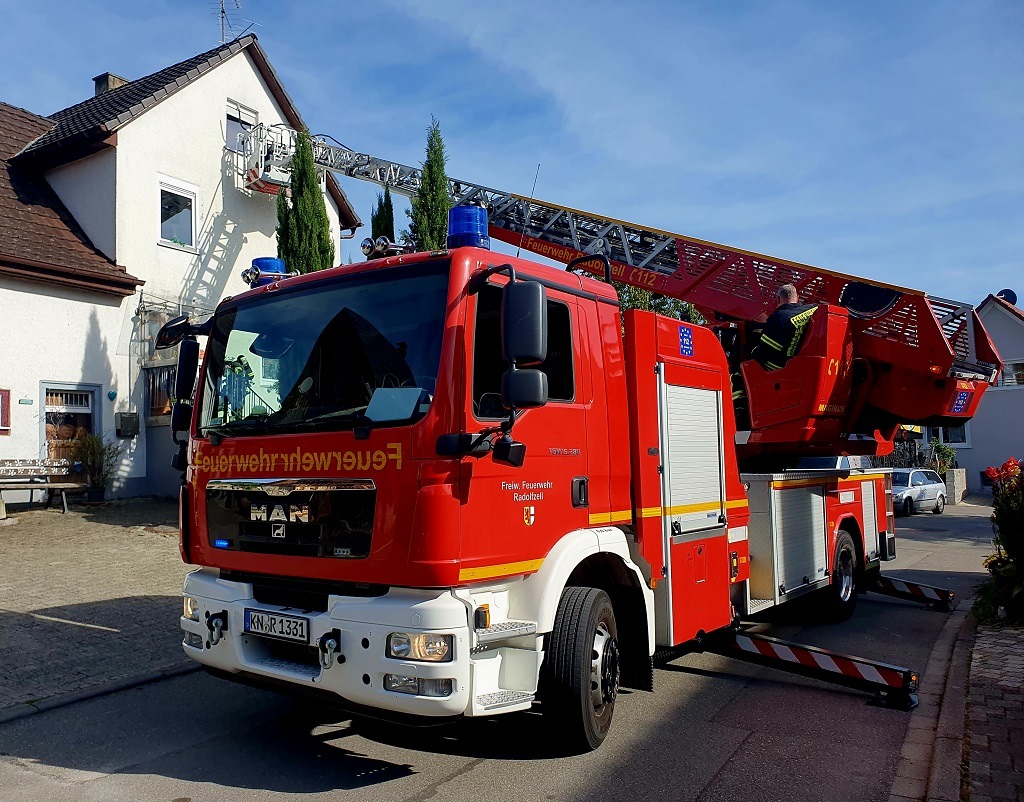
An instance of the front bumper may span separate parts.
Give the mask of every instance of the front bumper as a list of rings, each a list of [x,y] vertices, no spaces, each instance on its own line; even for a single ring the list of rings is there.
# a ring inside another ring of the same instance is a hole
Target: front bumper
[[[392,589],[387,595],[369,598],[330,596],[327,612],[308,612],[260,603],[253,598],[252,584],[223,580],[214,574],[200,570],[186,576],[183,593],[197,601],[199,621],[180,617],[186,655],[219,672],[276,681],[336,695],[340,704],[387,710],[406,715],[436,717],[471,714],[472,665],[468,605],[449,590]],[[317,648],[306,649],[244,632],[244,612],[246,608],[307,618],[312,648],[325,636],[341,640],[329,668],[321,667]],[[406,661],[386,657],[386,639],[391,632],[452,634],[452,661],[435,663]],[[390,691],[385,689],[385,674],[424,679],[451,680],[452,694],[442,697],[428,697]],[[227,622],[218,641],[207,622],[209,617],[220,617]]]

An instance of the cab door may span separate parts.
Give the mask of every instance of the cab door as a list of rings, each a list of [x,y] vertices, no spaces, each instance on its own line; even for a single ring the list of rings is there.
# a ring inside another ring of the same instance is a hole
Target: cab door
[[[566,533],[589,525],[585,381],[579,333],[581,329],[576,295],[547,285],[548,352],[546,361],[537,367],[548,376],[549,401],[545,406],[520,413],[511,435],[527,447],[524,465],[518,468],[496,462],[491,453],[464,458],[460,582],[480,581],[536,571],[554,543]],[[464,415],[466,432],[472,435],[497,430],[508,415],[501,402],[501,377],[509,367],[502,357],[500,322],[503,279],[485,284],[473,297],[467,318],[468,390]]]

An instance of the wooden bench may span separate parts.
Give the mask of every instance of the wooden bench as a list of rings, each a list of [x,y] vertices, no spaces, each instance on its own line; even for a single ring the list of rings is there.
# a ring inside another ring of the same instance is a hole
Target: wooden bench
[[[71,465],[68,459],[37,459],[33,460],[15,459],[0,460],[0,520],[6,518],[6,506],[2,495],[4,490],[30,490],[30,504],[35,490],[44,490],[48,493],[47,508],[51,504],[55,494],[59,493],[63,504],[63,512],[68,512],[66,492],[75,490],[84,491],[86,486],[80,482],[72,482],[65,480],[71,473]]]

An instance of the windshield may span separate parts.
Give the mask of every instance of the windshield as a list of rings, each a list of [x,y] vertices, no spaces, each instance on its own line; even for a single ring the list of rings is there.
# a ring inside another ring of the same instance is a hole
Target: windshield
[[[895,471],[892,475],[892,486],[908,487],[909,472],[905,471]]]
[[[208,345],[200,430],[225,435],[262,432],[336,430],[385,422],[400,423],[417,419],[427,412],[435,391],[446,307],[448,262],[431,262],[405,267],[378,270],[280,292],[224,310],[216,316]]]

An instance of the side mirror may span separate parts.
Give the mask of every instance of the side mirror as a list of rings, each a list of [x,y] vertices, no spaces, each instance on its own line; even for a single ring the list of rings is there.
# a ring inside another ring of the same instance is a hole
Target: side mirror
[[[504,359],[519,366],[538,365],[547,358],[547,303],[545,287],[537,281],[511,281],[504,287],[501,312],[502,332],[502,349]]]
[[[544,372],[534,369],[524,369],[520,370],[507,370],[502,377],[502,402],[508,409],[526,409],[544,406],[548,400],[548,377]]]
[[[169,321],[162,326],[157,335],[156,339],[155,348],[160,350],[174,346],[181,342],[190,332],[191,328],[188,316],[179,316]]]
[[[180,402],[192,399],[193,390],[198,372],[199,354],[199,343],[194,339],[181,339],[175,382],[175,399]]]
[[[525,461],[526,451],[526,447],[523,443],[513,440],[509,436],[498,440],[494,443],[492,451],[492,457],[495,462],[507,464],[513,467],[521,467]]]
[[[177,437],[177,433],[187,433],[190,427],[193,409],[192,404],[184,402],[178,402],[172,405],[170,426],[172,437],[176,443],[180,442]]]

